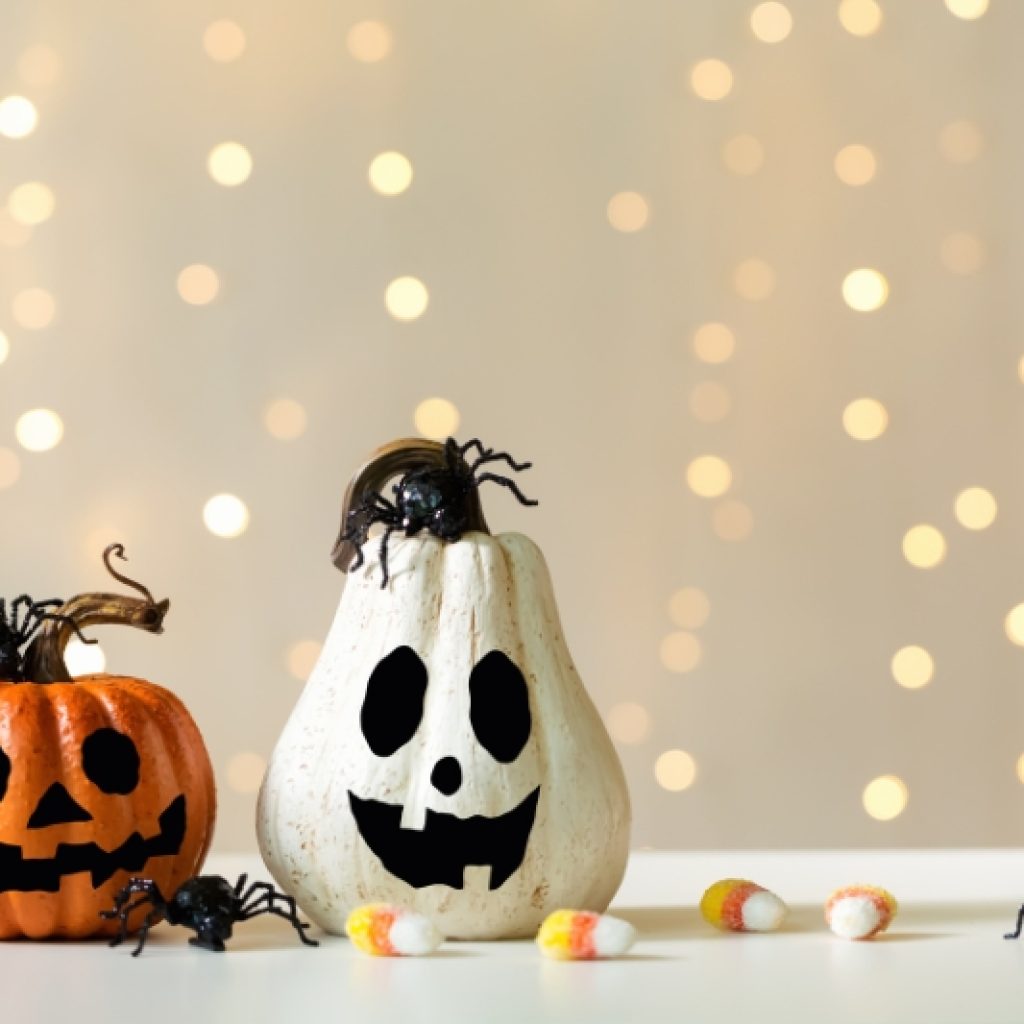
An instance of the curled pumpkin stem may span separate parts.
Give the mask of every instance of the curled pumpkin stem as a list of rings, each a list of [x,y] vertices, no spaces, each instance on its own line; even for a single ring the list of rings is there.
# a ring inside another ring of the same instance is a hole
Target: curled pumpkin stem
[[[124,552],[124,545],[120,543],[112,543],[104,550],[103,557],[104,564],[111,576],[120,582],[144,595],[149,602],[155,604],[155,600],[147,587],[119,572],[112,565],[110,559],[114,554],[123,561],[128,560]]]

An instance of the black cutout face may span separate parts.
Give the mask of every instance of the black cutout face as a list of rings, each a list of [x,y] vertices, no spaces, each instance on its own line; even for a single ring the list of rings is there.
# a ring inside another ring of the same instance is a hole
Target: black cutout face
[[[361,838],[389,872],[416,889],[438,883],[462,890],[467,865],[491,866],[489,889],[499,889],[522,864],[536,815],[540,785],[510,811],[494,817],[475,815],[466,818],[427,809],[423,830],[402,828],[403,805],[361,798],[349,790],[350,806]],[[471,727],[479,743],[497,761],[506,765],[516,761],[529,739],[532,726],[528,688],[522,673],[503,651],[489,652],[472,670],[469,681]],[[408,646],[400,646],[380,661],[370,675],[360,717],[363,734],[374,755],[387,758],[411,741],[421,723],[428,671],[419,656]],[[462,769],[456,757],[444,756],[435,764],[430,777],[435,790],[446,796],[453,795],[462,785]]]
[[[54,857],[27,859],[19,845],[0,842],[0,893],[10,891],[58,893],[64,875],[90,872],[93,888],[99,888],[118,871],[140,872],[151,857],[179,854],[186,835],[186,796],[182,794],[171,801],[158,819],[159,833],[146,839],[136,830],[114,850],[103,850],[96,842],[58,843]],[[131,738],[111,728],[99,728],[89,735],[82,744],[82,765],[85,777],[104,794],[123,796],[132,793],[139,783],[141,761],[137,749]],[[95,816],[74,799],[62,783],[54,781],[43,793],[25,827],[31,830],[92,820]],[[10,757],[0,748],[0,801],[6,795],[12,767]]]

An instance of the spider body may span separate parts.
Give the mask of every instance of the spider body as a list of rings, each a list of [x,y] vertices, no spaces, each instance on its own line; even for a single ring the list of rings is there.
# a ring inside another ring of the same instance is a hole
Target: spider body
[[[0,597],[0,680],[19,682],[25,681],[25,647],[31,641],[42,624],[48,620],[71,621],[64,616],[54,613],[53,609],[60,607],[64,602],[58,599],[35,601],[27,594],[23,594],[8,603]],[[75,626],[75,631],[85,643],[97,643],[84,637]]]
[[[111,946],[119,945],[128,935],[128,916],[138,908],[148,904],[151,908],[140,927],[138,943],[131,956],[138,956],[145,944],[150,927],[163,917],[169,924],[183,926],[195,932],[190,944],[213,951],[224,951],[226,941],[233,935],[233,924],[264,914],[272,914],[290,921],[304,944],[315,946],[319,943],[303,934],[310,925],[299,920],[294,900],[263,881],[247,884],[247,874],[241,874],[234,886],[220,875],[197,876],[184,882],[167,901],[154,881],[142,878],[132,878],[116,896],[114,909],[100,912],[103,918],[120,920],[120,931],[110,942]]]
[[[351,569],[358,569],[364,562],[362,547],[368,537],[370,527],[378,522],[386,526],[381,542],[382,589],[386,587],[389,577],[387,561],[388,542],[392,533],[399,529],[410,537],[424,530],[446,541],[456,542],[470,526],[469,498],[482,482],[490,481],[508,488],[523,505],[538,505],[536,500],[526,498],[512,479],[492,472],[477,472],[487,463],[504,462],[517,472],[529,469],[532,463],[516,463],[509,454],[485,448],[478,438],[460,445],[451,437],[444,444],[442,464],[417,467],[407,471],[393,487],[394,502],[375,491],[368,491],[347,514],[346,527],[339,542],[351,541],[358,546],[358,553]],[[474,448],[479,454],[470,462],[466,456]]]

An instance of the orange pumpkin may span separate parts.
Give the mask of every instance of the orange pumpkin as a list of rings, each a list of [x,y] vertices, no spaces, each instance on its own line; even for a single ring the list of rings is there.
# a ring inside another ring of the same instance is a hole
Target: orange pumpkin
[[[157,684],[129,677],[96,674],[71,681],[63,662],[63,650],[71,636],[87,625],[116,622],[159,633],[169,602],[155,602],[146,589],[115,572],[107,560],[114,546],[105,553],[108,570],[145,593],[143,600],[105,593],[79,595],[47,615],[24,658],[26,681],[0,681],[0,938],[80,938],[117,932],[118,922],[101,920],[99,912],[110,908],[119,889],[135,874],[151,878],[168,894],[199,870],[211,841],[215,810],[213,769],[198,729],[179,698]]]

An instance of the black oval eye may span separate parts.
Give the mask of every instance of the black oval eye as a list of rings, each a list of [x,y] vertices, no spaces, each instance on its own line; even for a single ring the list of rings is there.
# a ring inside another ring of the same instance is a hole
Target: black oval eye
[[[9,757],[0,747],[0,801],[5,796],[9,779],[11,768],[11,762]]]
[[[138,784],[139,776],[140,758],[134,743],[129,737],[112,728],[99,728],[86,738],[82,746],[83,769],[87,777],[104,793],[125,795],[133,791]]]
[[[411,740],[421,722],[428,671],[418,655],[409,646],[400,646],[379,662],[370,677],[361,711],[360,722],[364,736],[373,753],[382,757],[390,756]]]
[[[470,719],[473,730],[480,744],[499,762],[510,763],[518,756],[528,740],[531,729],[531,718],[526,681],[517,666],[503,652],[495,650],[486,655],[472,670],[469,683],[471,705]]]

